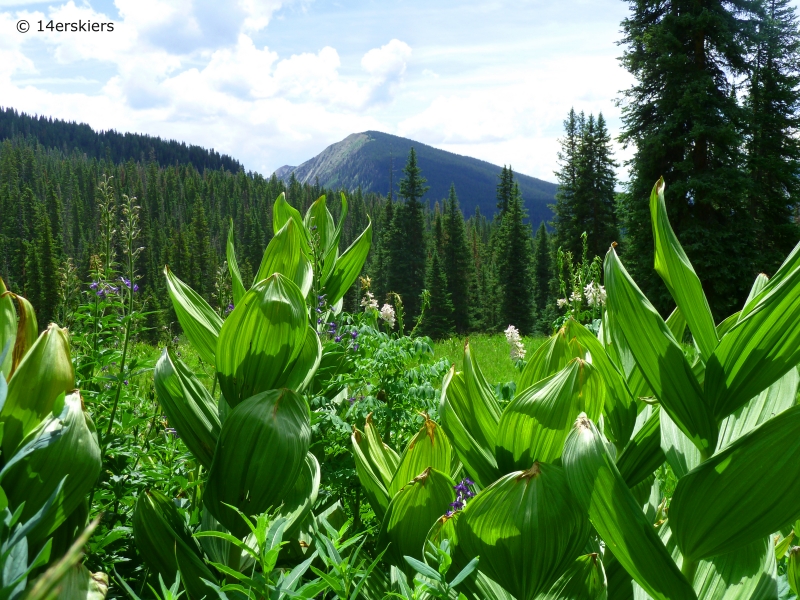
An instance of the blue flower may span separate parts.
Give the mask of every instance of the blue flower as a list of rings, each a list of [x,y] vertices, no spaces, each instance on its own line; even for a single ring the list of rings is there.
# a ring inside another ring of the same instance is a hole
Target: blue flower
[[[341,342],[341,336],[337,336],[334,338],[337,343]]]
[[[98,282],[94,281],[90,284],[89,288],[93,290],[97,289],[98,285]]]

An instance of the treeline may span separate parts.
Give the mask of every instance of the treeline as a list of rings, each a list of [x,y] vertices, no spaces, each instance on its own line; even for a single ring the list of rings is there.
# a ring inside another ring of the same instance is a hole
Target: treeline
[[[124,162],[131,158],[142,161],[152,160],[162,165],[189,164],[201,172],[205,169],[217,170],[223,168],[235,173],[243,169],[241,164],[229,156],[199,146],[142,134],[120,133],[113,130],[96,132],[89,125],[65,121],[44,116],[31,116],[11,108],[0,107],[0,141],[18,136],[32,136],[46,147],[62,149],[68,152],[76,149],[89,157],[116,163]]]

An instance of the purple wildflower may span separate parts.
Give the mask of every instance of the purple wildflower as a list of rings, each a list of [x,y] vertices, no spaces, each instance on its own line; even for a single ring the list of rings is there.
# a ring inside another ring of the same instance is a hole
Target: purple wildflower
[[[106,293],[104,289],[101,289],[96,292],[96,295],[101,299],[105,297]]]
[[[95,290],[96,290],[98,286],[98,282],[97,281],[93,281],[90,285],[90,289]]]
[[[127,379],[123,381],[123,384],[126,386],[128,386],[129,383]]]
[[[351,336],[354,341],[358,336],[358,332],[359,331],[355,330],[351,332]]]
[[[134,284],[133,287],[133,292],[138,294],[139,288],[138,284]]]
[[[337,336],[334,338],[337,343],[341,342],[341,336]]]
[[[451,516],[456,512],[464,509],[467,501],[475,496],[475,492],[471,488],[474,484],[474,482],[468,478],[463,478],[458,484],[454,486],[457,496],[456,500],[450,504],[453,510],[448,511],[447,516]]]
[[[229,313],[233,311],[234,309],[234,304],[230,302],[226,308],[226,313]]]
[[[352,347],[354,351],[358,351],[359,346],[357,343],[352,346],[354,347]]]
[[[354,397],[349,397],[348,400],[351,406],[355,403],[356,398]]]

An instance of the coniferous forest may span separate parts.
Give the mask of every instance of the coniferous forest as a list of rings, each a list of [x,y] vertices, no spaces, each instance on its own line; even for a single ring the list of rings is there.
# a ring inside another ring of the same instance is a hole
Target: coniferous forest
[[[0,600],[211,600],[634,600],[796,600],[800,595],[800,22],[790,0],[627,0],[620,59],[635,83],[620,93],[621,129],[615,141],[610,113],[586,111],[577,103],[563,115],[550,220],[531,219],[519,174],[504,163],[492,197],[470,206],[494,206],[491,214],[461,208],[481,193],[427,180],[424,152],[411,147],[399,176],[383,194],[248,172],[236,159],[201,147],[0,109]],[[616,141],[631,150],[622,161]]]

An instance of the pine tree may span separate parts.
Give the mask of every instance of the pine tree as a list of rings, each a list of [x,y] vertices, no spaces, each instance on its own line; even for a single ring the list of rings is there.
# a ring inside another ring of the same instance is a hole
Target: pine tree
[[[423,334],[435,339],[441,339],[452,335],[455,329],[453,317],[454,308],[448,288],[448,283],[437,252],[434,250],[427,272],[426,281],[426,287],[430,293],[430,305],[424,314],[420,329]]]
[[[499,182],[497,185],[497,208],[501,218],[507,212],[513,194],[514,186],[514,177],[512,167],[504,165],[500,175],[499,176]]]
[[[517,183],[515,182],[512,195],[509,202],[508,209],[503,219],[498,233],[497,256],[497,274],[499,294],[500,327],[514,324],[522,334],[529,334],[533,331],[532,282],[530,267],[529,242],[531,235],[529,226],[524,223],[527,214],[523,204],[523,200]]]
[[[209,227],[205,211],[201,202],[197,201],[194,207],[192,220],[191,235],[189,239],[190,257],[191,287],[200,294],[209,299],[213,288],[214,271],[213,256],[211,247]]]
[[[558,156],[560,170],[555,173],[558,183],[558,189],[556,195],[556,203],[552,207],[554,214],[553,226],[555,230],[555,246],[570,250],[574,244],[580,244],[580,236],[583,231],[579,231],[574,213],[575,207],[575,196],[578,185],[578,170],[580,146],[585,120],[583,113],[577,114],[572,107],[564,124],[564,137],[558,141],[561,147]]]
[[[533,302],[536,313],[536,327],[539,332],[545,335],[549,335],[551,331],[551,323],[554,317],[552,309],[552,297],[550,291],[550,283],[553,277],[553,273],[550,243],[550,237],[547,232],[544,222],[542,222],[533,240]]]
[[[792,222],[792,207],[800,203],[800,139],[796,134],[800,129],[800,30],[796,8],[791,6],[789,0],[762,0],[763,14],[759,24],[758,44],[752,60],[750,83],[746,104],[748,111],[747,154],[747,169],[750,185],[748,189],[750,210],[754,219],[759,248],[756,269],[772,274],[795,245],[800,235],[797,223]]]
[[[472,253],[468,245],[463,215],[459,206],[454,184],[451,184],[449,196],[445,203],[444,216],[444,228],[442,259],[448,289],[453,305],[453,319],[456,331],[461,334],[467,332],[470,327],[470,313],[471,309],[470,294],[470,285],[474,275],[474,264],[471,259]]]
[[[416,154],[412,146],[406,165],[403,170],[404,176],[399,185],[399,196],[405,200],[396,206],[389,238],[389,269],[388,282],[389,290],[397,293],[401,296],[408,320],[414,320],[420,313],[420,295],[424,287],[425,281],[427,257],[427,248],[425,232],[425,217],[421,198],[429,189],[417,163]]]
[[[391,236],[395,204],[390,197],[385,204],[376,224],[376,232],[372,256],[368,271],[372,281],[372,291],[379,300],[383,300],[390,291],[389,286],[389,273]]]
[[[36,234],[36,252],[39,272],[38,278],[40,287],[38,303],[35,307],[37,312],[37,318],[41,331],[54,319],[59,301],[60,282],[59,273],[59,261],[57,255],[58,250],[52,232],[49,216],[45,210],[39,208],[37,217]]]
[[[629,0],[633,12],[623,23],[625,51],[621,62],[638,81],[624,93],[622,143],[637,147],[629,164],[631,178],[623,204],[624,258],[628,270],[653,303],[665,313],[673,303],[653,267],[653,241],[649,207],[650,191],[662,174],[666,183],[666,203],[671,223],[702,283],[714,315],[720,320],[741,306],[752,282],[754,237],[752,222],[745,205],[746,175],[740,168],[744,162],[742,133],[743,114],[734,89],[734,79],[745,72],[747,48],[754,44],[750,30],[752,3],[747,0],[672,0],[668,3],[652,0]]]

